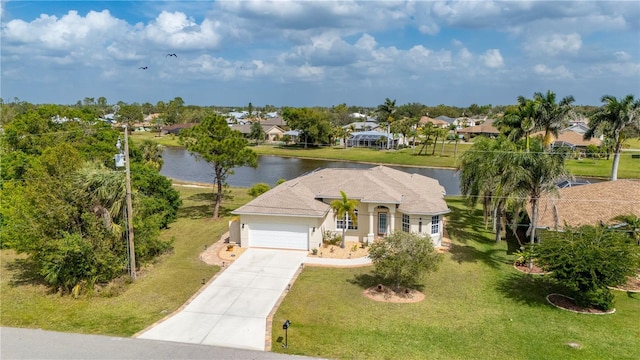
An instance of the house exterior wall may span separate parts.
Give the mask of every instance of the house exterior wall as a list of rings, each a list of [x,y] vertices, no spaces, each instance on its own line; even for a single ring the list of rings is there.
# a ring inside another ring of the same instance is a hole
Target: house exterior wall
[[[320,228],[321,219],[309,217],[278,216],[272,215],[266,216],[260,215],[243,215],[239,217],[239,242],[240,246],[245,248],[249,246],[249,233],[251,228],[251,224],[258,223],[283,224],[283,226],[289,224],[306,225],[308,229],[308,249],[312,249],[313,247],[317,247],[318,242],[322,243],[322,236]]]

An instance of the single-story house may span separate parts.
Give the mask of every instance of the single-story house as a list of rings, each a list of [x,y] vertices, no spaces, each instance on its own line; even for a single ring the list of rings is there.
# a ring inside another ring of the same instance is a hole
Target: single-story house
[[[279,116],[276,116],[272,117],[268,117],[260,122],[264,125],[272,125],[277,126],[283,129],[287,127],[287,124],[285,119]]]
[[[463,135],[466,141],[469,141],[472,137],[482,135],[489,137],[499,136],[500,132],[493,124],[494,120],[492,119],[488,119],[479,125],[472,126],[458,130],[458,133]]]
[[[443,229],[443,215],[450,212],[444,199],[445,190],[437,180],[418,174],[411,174],[383,166],[378,166],[366,169],[342,168],[330,168],[320,169],[280,184],[241,207],[232,212],[238,218],[230,223],[230,240],[245,248],[255,247],[309,250],[322,246],[324,233],[342,234],[342,229],[346,227],[346,241],[371,241],[397,231],[411,232],[429,236],[436,247],[442,245]],[[337,219],[330,205],[333,200],[341,199],[340,191],[344,191],[348,198],[358,200],[357,219]]]
[[[160,134],[162,135],[166,135],[171,134],[178,135],[181,130],[183,129],[190,128],[198,124],[194,123],[182,123],[180,124],[175,124],[168,126],[166,126],[162,127]]]
[[[553,135],[553,143],[552,143],[554,147],[564,146],[569,147],[572,149],[578,149],[585,150],[588,145],[600,146],[601,140],[597,138],[592,138],[586,141],[583,137],[583,132],[582,134],[572,130],[566,129],[559,132],[557,138]],[[544,136],[544,131],[537,132],[532,134],[532,138],[537,136],[542,137]]]
[[[640,180],[616,180],[569,187],[559,189],[557,197],[549,196],[541,198],[539,204],[538,228],[560,230],[566,225],[574,227],[585,225],[596,225],[601,224],[616,225],[616,221],[611,220],[617,216],[633,214],[640,217]],[[530,206],[528,210],[531,217]]]
[[[283,129],[278,126],[261,123],[261,126],[265,134],[265,140],[268,142],[272,142],[277,141],[282,138],[285,132]],[[247,124],[245,125],[231,125],[230,128],[234,130],[240,131],[242,133],[247,137],[250,135],[252,125]]]
[[[359,132],[360,131],[368,131],[377,130],[381,129],[381,125],[374,121],[370,121],[366,120],[368,121],[357,122],[353,122],[349,124],[342,126],[342,128]]]
[[[439,119],[434,119],[427,116],[422,116],[419,121],[418,124],[422,126],[428,123],[433,124],[434,127],[441,128],[448,128],[450,124],[447,121]]]

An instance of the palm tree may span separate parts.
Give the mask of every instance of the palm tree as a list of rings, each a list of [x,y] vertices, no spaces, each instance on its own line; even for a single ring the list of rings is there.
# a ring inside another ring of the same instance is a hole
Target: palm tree
[[[527,195],[532,211],[531,222],[529,230],[530,242],[533,246],[535,239],[538,217],[538,211],[540,198],[545,195],[556,195],[559,188],[555,185],[558,179],[570,176],[564,164],[565,154],[559,151],[550,153],[540,152],[536,152],[514,153],[515,157],[513,160],[516,165],[515,169],[518,169],[519,174],[513,177],[518,179],[518,182],[514,188],[516,192],[520,193],[523,199]]]
[[[523,137],[525,137],[526,141],[525,147],[527,152],[529,152],[530,146],[530,136],[536,128],[536,120],[539,115],[539,108],[540,106],[536,101],[519,96],[517,108],[509,112],[495,123],[497,126],[506,128],[508,131],[508,136],[510,140],[517,141]]]
[[[615,97],[610,95],[604,95],[600,100],[605,104],[589,118],[589,129],[584,135],[584,139],[590,139],[597,134],[602,134],[613,139],[615,143],[613,165],[612,163],[611,180],[616,181],[621,151],[623,143],[626,139],[623,130],[630,128],[640,129],[640,99],[636,100],[631,94],[619,100]]]
[[[144,163],[152,167],[159,171],[163,164],[162,154],[163,146],[154,142],[154,141],[146,139],[142,141],[140,145],[140,149]]]
[[[521,174],[517,163],[513,157],[517,152],[516,145],[503,136],[494,140],[483,137],[477,138],[472,148],[463,154],[458,169],[460,176],[461,191],[471,206],[475,206],[480,198],[483,202],[483,211],[486,226],[490,214],[493,214],[494,225],[496,232],[496,242],[501,241],[501,221],[503,210],[510,198],[516,194],[515,187],[519,182]]]
[[[124,212],[124,203],[126,195],[126,190],[124,174],[120,172],[116,172],[109,170],[98,164],[92,164],[90,163],[79,170],[75,179],[75,189],[78,199],[83,199],[90,206],[91,210],[94,214],[102,219],[104,227],[117,237],[123,236],[123,227],[118,224],[115,220],[122,217]]]
[[[341,199],[334,200],[329,204],[335,213],[335,217],[338,218],[343,219],[342,234],[342,239],[341,248],[345,248],[345,233],[350,219],[355,226],[357,223],[357,216],[356,211],[360,203],[358,200],[348,198],[344,191],[340,191]]]
[[[389,98],[385,98],[385,102],[377,107],[376,111],[379,116],[379,120],[387,124],[387,132],[390,132],[390,127],[391,123],[395,120],[395,114],[397,110],[396,105],[396,100],[390,100]],[[387,149],[389,149],[389,140],[387,140]]]
[[[538,110],[537,123],[537,127],[544,130],[545,132],[543,140],[543,145],[546,150],[550,148],[552,141],[551,134],[557,138],[560,130],[564,128],[568,123],[568,117],[572,110],[571,104],[576,100],[570,95],[565,97],[556,104],[556,94],[550,90],[545,94],[538,92],[534,94],[534,100],[537,104]]]

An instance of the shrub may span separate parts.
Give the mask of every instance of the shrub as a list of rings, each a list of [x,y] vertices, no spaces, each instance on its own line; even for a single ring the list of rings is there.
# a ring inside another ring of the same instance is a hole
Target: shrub
[[[613,297],[608,287],[624,284],[629,276],[633,276],[639,263],[639,252],[624,233],[602,227],[584,226],[579,228],[567,227],[564,232],[549,232],[547,239],[536,247],[537,251],[537,263],[546,271],[550,271],[555,278],[574,292],[574,297],[578,305],[585,307],[593,305],[606,311],[612,307]]]
[[[268,184],[264,183],[258,183],[254,185],[248,190],[248,194],[254,198],[259,196],[264,193],[265,193],[270,190],[270,186]]]
[[[388,281],[399,290],[402,286],[410,287],[429,272],[435,271],[442,260],[442,255],[437,252],[434,247],[430,238],[411,233],[401,232],[397,231],[383,239],[372,243],[369,250],[369,255],[375,267],[374,272]]]

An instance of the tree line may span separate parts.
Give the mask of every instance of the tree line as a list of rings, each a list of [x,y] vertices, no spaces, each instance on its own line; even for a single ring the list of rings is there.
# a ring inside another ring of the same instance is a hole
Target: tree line
[[[3,118],[0,152],[0,191],[2,198],[0,205],[0,240],[2,248],[8,248],[27,255],[36,279],[63,293],[76,293],[91,291],[118,277],[127,277],[127,258],[125,196],[125,173],[115,167],[114,156],[117,152],[116,144],[123,133],[109,124],[96,120],[96,113],[90,109],[55,105],[20,104],[11,109],[13,113],[10,119]],[[138,144],[132,142],[130,148],[130,161],[133,204],[133,219],[138,264],[143,265],[171,248],[171,241],[159,239],[159,232],[176,219],[181,200],[168,179],[158,173],[161,165],[160,150],[156,144],[148,142]],[[61,118],[74,119],[70,121],[54,121]]]

